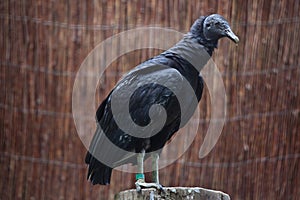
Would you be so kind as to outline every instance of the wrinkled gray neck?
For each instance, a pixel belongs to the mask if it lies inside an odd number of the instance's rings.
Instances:
[[[187,34],[186,34],[182,40],[178,42],[175,46],[171,47],[167,52],[171,52],[176,54],[187,60],[189,62],[200,72],[210,58],[210,56],[203,45],[199,44],[195,38],[193,38],[189,33]]]

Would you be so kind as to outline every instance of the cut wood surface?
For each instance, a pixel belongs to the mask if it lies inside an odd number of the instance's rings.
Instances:
[[[163,192],[160,191],[153,188],[147,189],[143,189],[141,193],[138,193],[135,189],[127,190],[121,192],[115,196],[115,200],[230,200],[230,196],[227,194],[220,191],[217,191],[203,188],[199,187],[164,187],[165,191]]]

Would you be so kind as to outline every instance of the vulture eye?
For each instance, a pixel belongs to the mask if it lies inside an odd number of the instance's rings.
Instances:
[[[210,27],[210,24],[206,24],[206,27]]]

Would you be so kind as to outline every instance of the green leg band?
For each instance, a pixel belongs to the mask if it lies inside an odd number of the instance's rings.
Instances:
[[[143,173],[137,173],[136,176],[136,180],[145,179],[145,177]]]

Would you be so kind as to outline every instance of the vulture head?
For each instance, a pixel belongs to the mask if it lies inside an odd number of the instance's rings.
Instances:
[[[217,43],[220,38],[227,37],[233,41],[233,42],[237,43],[239,42],[239,38],[234,34],[230,27],[228,22],[220,15],[216,14],[213,14],[208,16],[202,17],[196,20],[192,27],[190,32],[196,37],[200,39],[201,37],[201,43],[206,43],[215,44],[217,47]]]

